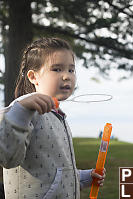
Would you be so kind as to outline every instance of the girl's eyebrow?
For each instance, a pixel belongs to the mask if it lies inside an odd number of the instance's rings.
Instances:
[[[53,64],[50,66],[51,68],[56,67],[64,67],[66,65],[64,64],[58,63],[60,64]],[[74,64],[70,64],[69,66],[75,68],[75,65]]]

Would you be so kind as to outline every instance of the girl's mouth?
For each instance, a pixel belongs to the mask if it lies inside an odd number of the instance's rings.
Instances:
[[[70,85],[66,85],[59,87],[62,89],[60,90],[69,91],[71,89]]]

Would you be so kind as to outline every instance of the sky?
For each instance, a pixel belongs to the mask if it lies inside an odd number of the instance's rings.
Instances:
[[[77,83],[78,88],[74,94],[76,96],[83,94],[108,94],[113,96],[113,100],[103,102],[89,103],[85,104],[81,103],[69,102],[68,101],[60,103],[60,106],[67,115],[67,120],[71,128],[73,137],[98,137],[101,130],[103,131],[104,127],[106,123],[111,123],[113,128],[112,135],[120,140],[129,142],[133,142],[133,77],[126,79],[122,81],[118,81],[120,75],[120,71],[112,70],[110,72],[110,79],[105,79],[100,76],[96,69],[92,68],[91,69],[87,69],[82,66],[82,62],[78,62],[76,65],[76,69]],[[0,55],[0,69],[4,70],[4,59]],[[2,107],[3,94],[1,92],[0,99],[0,107]],[[98,78],[99,82],[94,81],[90,80],[93,78]],[[95,101],[95,96],[94,99]]]

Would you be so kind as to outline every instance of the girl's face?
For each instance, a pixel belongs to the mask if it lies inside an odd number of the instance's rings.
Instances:
[[[76,81],[75,72],[75,65],[73,56],[71,51],[63,49],[65,50],[62,50],[56,51],[47,56],[47,58],[44,64],[38,72],[34,72],[35,79],[34,84],[37,92],[39,92],[43,94],[48,95],[52,97],[56,97],[59,101],[67,99],[72,93],[74,89],[75,85],[75,79]]]

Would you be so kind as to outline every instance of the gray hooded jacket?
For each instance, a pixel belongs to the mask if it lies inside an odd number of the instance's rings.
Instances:
[[[82,172],[77,170],[76,166],[74,153],[72,141],[72,137],[70,129],[66,121],[66,116],[60,109],[60,113],[57,113],[54,111],[40,115],[37,112],[28,110],[19,104],[19,101],[21,98],[14,101],[11,105],[0,112],[0,164],[4,167],[3,171],[5,192],[6,199],[62,199],[66,198],[71,199],[80,199],[80,183],[82,187],[91,184],[92,178],[91,180],[90,174],[91,170]]]

